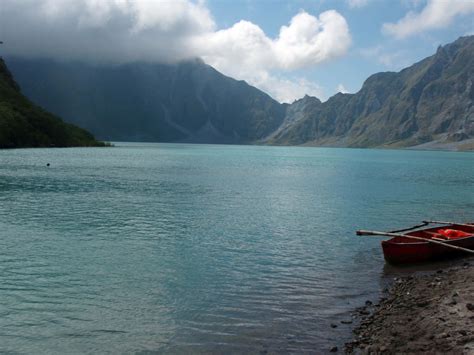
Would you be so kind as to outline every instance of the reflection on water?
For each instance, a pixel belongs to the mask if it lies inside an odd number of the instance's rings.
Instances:
[[[423,263],[410,265],[398,265],[396,266],[388,264],[385,264],[383,268],[383,273],[384,277],[401,277],[413,274],[415,272],[423,273],[430,272],[457,266],[462,265],[466,262],[474,263],[474,257],[470,256],[459,256],[455,258],[451,258],[444,260],[435,261],[427,263]]]
[[[324,350],[350,336],[350,325],[341,325],[335,330],[328,325],[349,318],[351,309],[377,297],[385,279],[399,273],[384,264],[378,239],[355,237],[354,231],[361,228],[384,229],[408,226],[429,218],[467,220],[474,204],[474,192],[470,187],[474,181],[473,154],[302,148],[157,144],[118,144],[114,149],[48,149],[0,151],[0,351],[71,353],[98,352],[214,352],[243,351],[296,352]]]

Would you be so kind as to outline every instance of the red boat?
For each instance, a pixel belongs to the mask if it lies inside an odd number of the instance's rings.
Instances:
[[[474,253],[474,224],[470,223],[458,223],[424,221],[422,225],[402,230],[387,232],[358,231],[357,235],[379,235],[391,236],[394,238],[381,242],[385,260],[389,263],[394,264],[405,264],[418,263],[436,260],[462,254]],[[432,223],[445,224],[442,226],[420,229],[422,227]],[[399,233],[406,232],[403,234]]]

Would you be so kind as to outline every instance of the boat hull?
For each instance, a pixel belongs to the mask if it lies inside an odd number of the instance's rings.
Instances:
[[[467,254],[442,245],[429,242],[417,241],[413,241],[406,238],[397,237],[381,243],[385,260],[391,264],[409,264],[426,262],[438,260]],[[474,250],[474,235],[466,237],[443,241],[444,243],[469,249]],[[406,234],[410,235],[430,239],[428,236],[430,232],[435,232],[438,228],[429,228],[431,229],[421,230]],[[455,228],[465,232],[474,233],[474,228],[466,227],[463,228],[453,225],[445,228]]]

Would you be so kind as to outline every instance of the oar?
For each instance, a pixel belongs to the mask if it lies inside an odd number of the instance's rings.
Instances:
[[[458,223],[454,222],[440,221],[426,220],[428,221],[422,221],[423,223],[432,224],[439,224],[450,225],[454,225],[468,227],[474,227],[474,224]]]
[[[392,230],[387,233],[397,233],[409,231],[423,227],[427,226],[430,223],[426,221],[422,221],[422,224],[420,224],[407,228],[400,229],[396,230]]]
[[[473,254],[474,254],[474,250],[469,249],[449,244],[436,240],[418,237],[404,234],[384,232],[374,231],[363,230],[359,230],[355,233],[359,236],[380,236],[399,237],[411,239],[418,240],[435,244],[442,245],[442,246]]]

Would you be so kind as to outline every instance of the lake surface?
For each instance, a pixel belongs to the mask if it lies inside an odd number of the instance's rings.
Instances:
[[[352,317],[350,311],[367,300],[377,298],[387,279],[393,277],[393,270],[385,267],[378,239],[355,237],[354,232],[357,228],[388,229],[412,225],[426,218],[474,220],[474,154],[445,152],[168,144],[118,144],[113,148],[33,149],[0,151],[0,352],[41,353],[164,353],[295,352],[324,351],[349,339],[351,326],[339,322]],[[330,323],[339,323],[338,328],[332,329]]]

